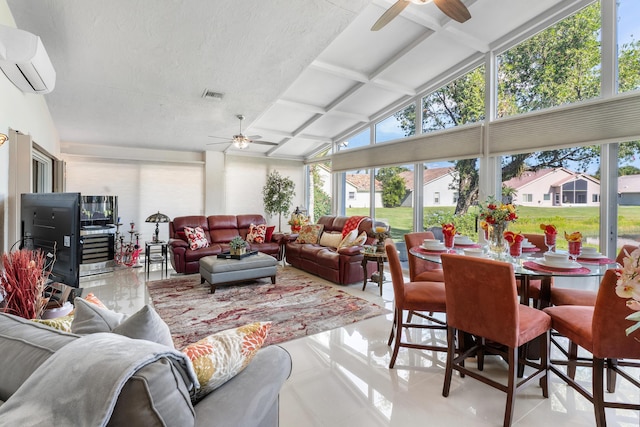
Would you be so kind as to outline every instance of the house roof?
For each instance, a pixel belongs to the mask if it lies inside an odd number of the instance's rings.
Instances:
[[[427,184],[451,173],[456,169],[452,167],[443,167],[441,168],[436,168],[424,169],[423,174],[423,184]],[[404,179],[407,190],[414,191],[414,170],[406,170],[408,171],[401,172],[400,176]]]
[[[357,191],[369,191],[370,187],[370,176],[362,174],[346,174],[346,181],[355,187]],[[375,191],[382,191],[382,184],[377,180],[375,180]]]
[[[618,177],[618,193],[640,193],[640,174],[636,175],[627,175]]]
[[[512,178],[503,182],[503,185],[519,190],[520,189],[551,174],[558,174],[558,179],[551,184],[553,186],[560,186],[565,183],[572,180],[577,176],[599,184],[598,180],[588,174],[584,174],[572,171],[566,168],[547,168],[534,171],[528,170],[523,172],[521,176]]]

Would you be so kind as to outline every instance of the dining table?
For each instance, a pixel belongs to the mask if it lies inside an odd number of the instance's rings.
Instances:
[[[457,246],[450,250],[430,250],[420,246],[416,246],[409,249],[411,255],[423,260],[441,264],[440,256],[444,253],[453,253],[468,256],[472,255],[465,255],[464,249],[471,247],[484,249],[480,256],[489,259],[496,259],[502,261],[509,262],[513,265],[515,277],[521,281],[521,288],[520,297],[521,303],[529,305],[529,286],[532,280],[541,280],[540,301],[540,309],[549,305],[551,289],[551,279],[555,277],[602,277],[609,268],[620,268],[616,261],[605,256],[590,258],[577,258],[575,268],[562,268],[552,267],[545,262],[544,253],[539,250],[524,251],[520,257],[511,257],[507,252],[497,255],[490,252],[480,244]]]

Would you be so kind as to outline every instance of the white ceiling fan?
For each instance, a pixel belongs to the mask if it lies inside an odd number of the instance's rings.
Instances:
[[[250,144],[258,144],[263,145],[276,146],[280,144],[274,142],[264,141],[258,140],[262,137],[258,135],[246,136],[242,133],[242,122],[245,118],[245,116],[241,114],[235,115],[240,121],[239,134],[234,135],[230,138],[227,137],[209,136],[211,138],[223,139],[227,141],[223,142],[216,142],[207,144],[207,145],[226,144],[232,143],[236,148],[240,149],[244,149],[248,148]]]
[[[386,25],[403,11],[410,3],[421,4],[425,4],[433,1],[441,11],[452,19],[462,23],[471,18],[470,12],[461,0],[399,0],[389,8],[384,13],[375,23],[371,28],[371,31],[378,31]]]

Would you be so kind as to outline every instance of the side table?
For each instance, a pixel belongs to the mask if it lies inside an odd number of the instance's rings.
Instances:
[[[295,241],[299,235],[296,233],[290,233],[286,232],[284,233],[278,232],[273,235],[277,235],[278,240],[280,243],[279,254],[279,258],[282,262],[282,266],[285,267],[286,265],[286,243]]]
[[[152,242],[145,242],[145,261],[146,279],[149,280],[150,268],[151,263],[161,263],[161,274],[164,273],[165,274],[160,277],[164,277],[168,275],[168,243],[164,241]],[[152,248],[157,248],[155,247],[159,247],[159,251],[157,250],[152,251]]]
[[[364,281],[362,290],[364,291],[366,287],[368,281],[367,272],[367,266],[368,262],[376,262],[377,266],[377,278],[375,273],[373,273],[371,277],[371,281],[378,284],[380,291],[380,296],[382,296],[382,292],[384,280],[384,264],[387,260],[386,252],[379,252],[367,253],[363,252],[363,257],[362,264],[364,275]]]

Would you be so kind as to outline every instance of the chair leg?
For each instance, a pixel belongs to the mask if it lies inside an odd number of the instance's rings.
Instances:
[[[507,394],[503,427],[510,427],[512,422],[516,383],[516,379],[518,367],[518,356],[519,348],[508,348],[508,380],[506,394]]]
[[[411,323],[414,312],[410,310],[411,311],[408,311],[407,319],[407,323]]]
[[[614,368],[618,365],[618,359],[607,359],[607,391],[610,393],[614,393],[615,391],[617,375]]]
[[[453,327],[447,326],[447,357],[445,371],[445,376],[442,395],[445,397],[448,397],[450,391],[450,387],[452,378],[453,364],[453,360],[455,357],[455,343],[456,331]]]
[[[396,309],[396,332],[395,343],[393,353],[389,365],[389,369],[393,369],[399,350],[401,342],[402,335],[403,321],[402,316],[403,318],[403,310]]]
[[[592,376],[593,398],[593,402],[596,421],[596,427],[606,427],[606,422],[604,400],[604,360],[599,358],[594,357],[593,360]]]
[[[543,397],[548,398],[549,395],[548,390],[548,381],[550,350],[550,331],[548,331],[540,337],[541,345],[541,363],[542,367],[545,371],[545,373],[540,379],[540,386],[542,389]]]
[[[571,341],[569,343],[568,353],[567,376],[572,379],[575,379],[576,367],[578,348],[577,344]]]
[[[387,345],[389,346],[392,344],[394,337],[395,330],[397,322],[397,309],[394,309],[393,323]]]

